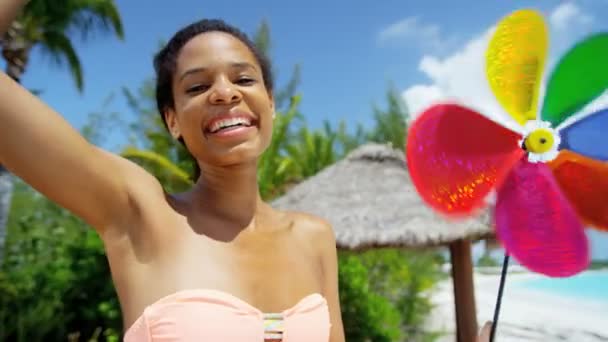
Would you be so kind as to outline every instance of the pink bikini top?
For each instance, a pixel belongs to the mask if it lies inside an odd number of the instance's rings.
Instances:
[[[320,294],[311,294],[302,299],[293,307],[278,313],[264,313],[243,300],[225,292],[208,289],[182,290],[165,297],[147,307],[139,318],[125,333],[124,342],[196,342],[200,341],[237,342],[263,342],[267,340],[289,342],[328,342],[331,327],[327,302]]]

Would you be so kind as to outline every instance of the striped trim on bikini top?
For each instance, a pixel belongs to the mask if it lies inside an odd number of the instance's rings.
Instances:
[[[282,340],[283,336],[284,326],[284,319],[282,314],[278,313],[266,313],[263,315],[264,321],[264,330],[265,332],[264,336],[265,340]]]

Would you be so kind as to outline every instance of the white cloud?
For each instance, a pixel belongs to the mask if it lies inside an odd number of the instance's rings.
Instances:
[[[557,55],[565,52],[565,49],[569,48],[572,43],[583,36],[590,33],[594,23],[594,18],[583,10],[573,2],[567,2],[558,6],[548,14],[549,23],[552,30],[551,52]]]
[[[557,7],[550,13],[549,17],[549,21],[552,27],[560,31],[567,30],[573,26],[583,26],[592,24],[593,19],[590,15],[586,14],[575,4],[571,2],[567,2],[562,4]]]
[[[404,90],[403,94],[413,119],[423,110],[433,103],[440,101],[446,101],[455,102],[472,108],[489,117],[506,125],[513,125],[504,119],[507,117],[492,94],[488,86],[483,65],[485,50],[495,28],[491,28],[483,34],[470,41],[459,51],[443,59],[428,55],[423,57],[419,65],[419,70],[431,80],[431,84],[418,84]]]
[[[403,19],[388,26],[383,29],[378,33],[377,40],[382,46],[392,42],[410,41],[414,41],[421,45],[423,48],[435,50],[440,50],[446,47],[449,43],[451,39],[443,39],[439,25],[425,23],[421,22],[419,18],[415,17],[409,17]]]
[[[410,113],[410,118],[415,117],[418,113],[418,112],[426,107],[430,104],[441,100],[444,96],[443,92],[438,86],[432,85],[416,85],[407,89],[404,93],[404,97],[408,106]]]
[[[467,43],[459,50],[449,56],[442,58],[432,55],[424,55],[420,61],[418,69],[431,81],[425,84],[416,84],[404,90],[402,94],[410,110],[412,120],[423,110],[438,101],[447,101],[459,103],[478,111],[482,114],[513,129],[517,129],[515,121],[509,117],[498,103],[490,89],[485,73],[485,52],[489,41],[495,28],[491,27]],[[550,31],[558,30],[555,26],[567,24],[571,32],[581,31],[591,17],[572,4],[565,4],[557,7],[549,16]],[[555,59],[551,56],[544,70],[550,70]],[[573,44],[573,36],[568,35],[567,44]],[[552,32],[551,37],[564,37]],[[566,42],[560,40],[557,45],[565,45]],[[541,96],[544,91],[544,86],[541,86]],[[588,18],[583,20],[579,18]]]

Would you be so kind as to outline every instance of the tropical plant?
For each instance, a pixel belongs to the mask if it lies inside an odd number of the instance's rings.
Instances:
[[[277,112],[273,126],[273,135],[269,147],[262,155],[258,163],[258,184],[262,198],[269,199],[276,197],[291,183],[297,180],[295,169],[297,161],[290,158],[285,155],[284,150],[287,143],[289,129],[295,118],[299,115],[298,106],[301,99],[299,96],[294,96],[291,100],[290,106],[285,113]]]
[[[291,137],[289,142],[285,148],[290,159],[294,161],[298,179],[305,179],[317,173],[326,167],[336,162],[339,158],[336,149],[337,134],[332,128],[329,122],[325,121],[322,130],[313,131],[309,129],[305,125],[300,127],[298,131]]]
[[[382,110],[374,105],[373,107],[375,126],[369,133],[367,140],[380,143],[389,143],[395,148],[403,150],[405,146],[407,131],[407,125],[408,111],[406,105],[397,92],[391,83],[386,95],[387,105],[387,110]]]
[[[81,62],[73,46],[71,38],[75,35],[79,35],[85,40],[95,33],[109,34],[112,32],[121,39],[125,36],[119,12],[113,0],[64,0],[60,6],[53,0],[32,0],[27,4],[19,17],[13,22],[1,41],[2,54],[6,62],[6,73],[18,82],[26,69],[33,48],[38,47],[54,62],[60,65],[67,64],[78,90],[83,90],[84,83]]]
[[[347,155],[351,151],[368,141],[368,133],[360,122],[357,124],[355,129],[352,133],[348,132],[347,124],[343,121],[340,121],[337,130],[335,131],[337,144],[336,148],[336,152],[340,158]]]
[[[370,285],[369,271],[357,254],[342,252],[339,255],[339,288],[342,313],[346,341],[361,342],[387,342],[398,341],[403,337],[399,329],[400,321],[400,314],[390,301],[373,290]]]
[[[292,103],[292,98],[296,95],[298,87],[301,81],[301,71],[300,67],[297,63],[293,68],[291,76],[289,80],[285,86],[277,90],[274,95],[275,107],[281,111],[287,111]],[[257,29],[253,37],[253,41],[257,48],[270,60],[272,60],[272,42],[270,32],[270,27],[267,20],[263,19]],[[271,62],[271,70],[276,80],[278,75],[278,71]]]
[[[132,114],[132,119],[128,129],[129,137],[129,143],[126,147],[122,148],[121,155],[137,163],[158,178],[168,192],[177,192],[185,190],[193,184],[198,177],[198,167],[195,161],[183,144],[177,142],[169,133],[156,107],[154,91],[154,79],[146,79],[139,88],[134,91],[124,87],[122,92],[126,99]]]
[[[343,312],[348,341],[409,341],[420,342],[433,341],[439,334],[424,329],[424,324],[433,307],[430,299],[435,284],[445,277],[436,261],[435,253],[422,251],[409,251],[393,248],[387,248],[357,252],[341,251],[340,256],[340,289],[345,308]]]
[[[82,341],[96,333],[101,334],[99,341],[118,341],[122,323],[117,299],[102,242],[93,230],[66,210],[56,205],[21,181],[17,181],[8,227],[10,232],[7,241],[7,255],[5,261],[0,267],[0,341],[65,341],[67,336],[79,336]]]

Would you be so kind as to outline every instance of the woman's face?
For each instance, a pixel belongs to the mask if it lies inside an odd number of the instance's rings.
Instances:
[[[267,148],[271,140],[274,105],[272,96],[265,87],[260,66],[254,55],[245,44],[238,39],[228,34],[220,32],[211,32],[201,34],[193,38],[183,47],[177,60],[177,67],[173,79],[174,110],[169,110],[164,114],[171,132],[175,138],[182,137],[188,149],[197,160],[204,165],[224,166],[253,161]]]

